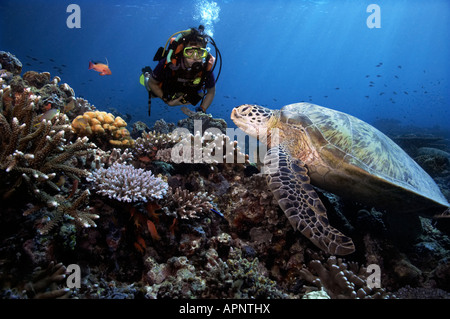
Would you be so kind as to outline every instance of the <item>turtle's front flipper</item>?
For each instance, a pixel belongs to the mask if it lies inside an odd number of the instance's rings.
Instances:
[[[299,230],[302,234],[311,240],[316,246],[329,253],[335,255],[345,255],[354,252],[355,248],[351,239],[340,232],[329,224],[325,208],[312,186],[305,166],[303,162],[290,156],[283,146],[277,146],[272,148],[268,151],[264,160],[265,168],[269,187],[294,228]]]

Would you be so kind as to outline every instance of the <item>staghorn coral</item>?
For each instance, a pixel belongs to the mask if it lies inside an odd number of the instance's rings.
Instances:
[[[312,283],[318,288],[325,291],[332,299],[347,299],[364,298],[368,299],[387,298],[384,289],[373,289],[367,286],[366,281],[368,275],[365,267],[360,267],[355,263],[345,263],[342,259],[331,255],[325,263],[318,260],[313,260],[309,263],[308,268],[304,267],[300,272],[301,277],[308,282]]]
[[[35,112],[36,102],[40,99],[28,89],[12,94],[11,89],[8,87],[0,91],[0,96],[3,111],[0,115],[0,176],[5,185],[0,185],[0,191],[4,196],[8,196],[21,186],[25,184],[34,196],[51,206],[51,196],[45,192],[47,188],[56,191],[61,191],[55,182],[57,176],[65,175],[76,179],[89,175],[88,171],[71,166],[67,162],[76,156],[86,155],[96,146],[89,142],[87,138],[79,138],[73,143],[69,143],[64,137],[72,132],[66,115],[58,113],[50,119],[40,119]]]
[[[66,216],[75,221],[76,224],[80,226],[85,228],[92,227],[96,227],[94,220],[99,218],[99,215],[90,213],[88,205],[85,209],[80,209],[80,207],[86,205],[90,194],[89,190],[85,190],[79,197],[72,202],[67,201],[63,196],[57,195],[53,197],[53,204],[56,208],[53,213],[52,218],[48,218],[48,222],[43,225],[39,227],[39,233],[43,235],[46,234],[53,228]],[[27,215],[26,211],[23,215]]]
[[[102,168],[96,170],[87,180],[94,182],[94,187],[98,193],[116,200],[126,202],[136,202],[141,201],[146,202],[150,200],[161,199],[167,192],[168,187],[167,183],[160,178],[153,175],[151,171],[146,171],[142,169],[135,169],[133,166],[125,164],[115,163],[112,166],[106,169]]]
[[[164,204],[167,206],[163,209],[168,210],[175,211],[180,218],[182,219],[199,218],[198,214],[203,213],[209,212],[213,207],[210,202],[214,199],[205,192],[190,192],[186,189],[176,188],[174,193],[171,187],[170,190],[171,195],[169,200]]]
[[[130,136],[129,131],[125,128],[127,124],[120,116],[116,117],[109,113],[98,111],[89,111],[76,117],[72,122],[72,128],[75,133],[80,136],[88,136],[92,138],[95,137],[108,139],[110,144],[117,147],[130,147],[134,146],[134,141]]]

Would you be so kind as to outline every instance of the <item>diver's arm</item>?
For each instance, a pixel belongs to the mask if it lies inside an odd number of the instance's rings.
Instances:
[[[151,75],[148,82],[148,85],[150,89],[151,92],[158,97],[164,100],[163,97],[163,92],[159,85],[160,82],[156,81]]]
[[[203,101],[200,106],[205,113],[206,111],[212,103],[215,96],[215,86],[213,87],[208,89]]]
[[[159,86],[159,82],[152,77],[151,76],[148,82],[148,85],[152,93],[163,100],[167,105],[172,106],[176,106],[188,104],[190,103],[183,103],[182,101],[184,97],[183,95],[175,99],[169,101],[163,97],[163,92],[162,90]]]

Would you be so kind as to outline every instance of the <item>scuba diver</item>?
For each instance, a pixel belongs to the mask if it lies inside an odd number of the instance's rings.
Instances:
[[[169,39],[166,43],[165,47],[160,47],[155,55],[153,61],[159,61],[153,72],[149,66],[143,67],[140,82],[146,88],[149,93],[148,108],[148,114],[151,115],[151,98],[156,97],[161,98],[168,106],[192,105],[196,105],[201,101],[200,106],[195,109],[198,112],[205,112],[213,101],[215,94],[215,85],[219,77],[222,65],[222,61],[220,53],[214,41],[211,37],[204,33],[204,28],[201,24],[197,29],[193,28],[175,33]],[[209,43],[215,48],[216,55],[220,58],[220,65],[217,78],[215,78],[213,72],[217,64],[217,59],[206,48]],[[186,107],[181,109],[185,113]],[[188,109],[187,112],[193,112]],[[170,42],[169,46],[166,45]]]

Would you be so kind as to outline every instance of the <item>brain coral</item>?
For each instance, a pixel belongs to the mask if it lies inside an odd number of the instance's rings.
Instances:
[[[142,169],[136,169],[131,165],[115,163],[107,169],[101,168],[96,170],[88,180],[94,182],[97,192],[110,198],[125,202],[135,202],[140,201],[147,202],[148,200],[161,199],[167,192],[168,188],[168,184],[160,178],[153,175],[151,171]]]

